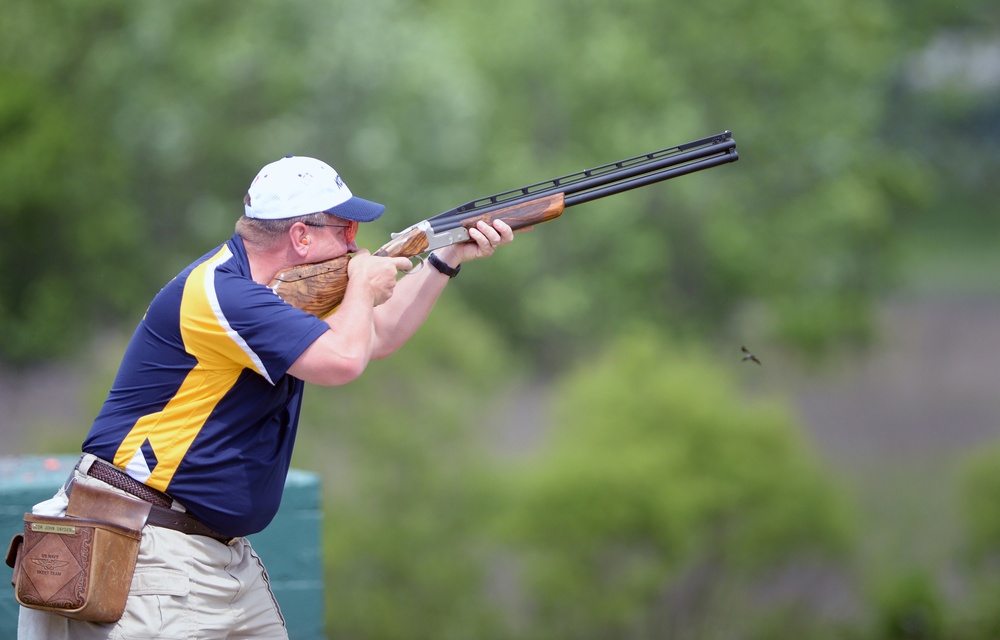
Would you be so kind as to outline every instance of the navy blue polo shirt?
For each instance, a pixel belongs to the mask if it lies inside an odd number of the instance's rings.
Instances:
[[[114,384],[83,445],[83,450],[115,464],[134,478],[173,497],[205,524],[224,535],[241,536],[264,530],[278,509],[293,449],[304,383],[285,372],[328,327],[323,320],[289,305],[267,287],[253,281],[243,241],[235,234],[229,241],[191,264],[156,295],[130,341]]]

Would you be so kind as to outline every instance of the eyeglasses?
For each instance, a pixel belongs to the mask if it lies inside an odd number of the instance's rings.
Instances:
[[[359,225],[358,221],[351,221],[347,224],[332,224],[324,223],[304,222],[305,226],[320,227],[332,227],[343,228],[346,230],[343,232],[345,243],[351,243],[356,237]]]

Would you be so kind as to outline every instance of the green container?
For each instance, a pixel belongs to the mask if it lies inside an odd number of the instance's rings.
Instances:
[[[321,550],[321,521],[319,479],[316,474],[292,469],[287,476],[282,504],[274,520],[266,530],[249,538],[267,568],[273,591],[283,613],[291,640],[319,640],[323,638],[323,574]],[[23,516],[34,504],[50,498],[64,482],[77,462],[79,456],[0,456],[0,543],[5,545],[14,534],[23,530]],[[15,638],[19,607],[9,586],[12,570],[4,564],[0,577],[0,590],[6,589],[6,595],[0,598],[0,638]]]

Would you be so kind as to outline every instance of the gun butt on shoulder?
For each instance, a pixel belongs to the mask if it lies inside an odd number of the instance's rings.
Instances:
[[[335,311],[343,299],[348,283],[347,267],[351,256],[343,256],[327,261],[297,266],[280,271],[271,282],[269,286],[274,292],[291,305],[322,318]]]

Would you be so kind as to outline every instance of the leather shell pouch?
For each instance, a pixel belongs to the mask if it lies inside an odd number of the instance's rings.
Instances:
[[[23,606],[59,614],[74,619],[105,623],[118,621],[123,614],[138,554],[142,529],[150,510],[151,504],[112,491],[73,482],[65,518],[25,513],[24,532],[14,536],[7,554],[7,564],[15,569],[12,580],[17,601]]]

